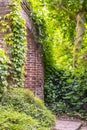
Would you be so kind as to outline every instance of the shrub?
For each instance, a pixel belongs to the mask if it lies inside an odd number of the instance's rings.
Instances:
[[[25,126],[25,130],[27,129],[27,123],[25,124],[25,122],[26,121],[26,123],[28,119],[26,120],[27,117],[30,119],[31,116],[31,120],[34,120],[31,122],[35,122],[33,121],[37,122],[33,124],[37,124],[35,125],[36,126],[32,125],[33,128],[36,127],[37,130],[50,130],[55,123],[55,116],[45,107],[43,102],[39,99],[34,97],[34,95],[28,90],[20,89],[16,88],[18,89],[14,88],[16,89],[11,90],[8,92],[7,93],[3,98],[2,102],[1,102],[3,107],[5,107],[7,109],[9,105],[9,109],[11,106],[11,110],[12,109],[14,113],[17,111],[16,116],[18,112],[19,114],[19,116],[17,116],[17,119],[19,123],[18,126],[21,123],[23,124],[23,127]],[[23,114],[25,115],[24,118],[26,119],[22,119],[23,118]],[[20,121],[19,118],[18,117],[20,117]],[[21,121],[22,120],[23,122],[23,123]],[[15,124],[10,124],[13,125]],[[15,114],[12,114],[14,115],[15,115]],[[21,114],[21,118],[20,116]],[[33,130],[35,129],[31,129]]]
[[[24,113],[20,113],[14,110],[13,109],[12,107],[8,108],[9,107],[4,107],[0,105],[0,114],[1,112],[0,117],[0,130],[8,130],[6,129],[11,130],[33,130],[38,126],[38,122],[35,120],[30,116],[28,116]]]
[[[72,72],[64,70],[60,70],[58,69],[57,71],[55,68],[53,72],[53,69],[52,71],[46,79],[45,82],[45,100],[46,106],[47,104],[50,108],[51,109],[55,112],[57,113],[55,114],[62,113],[70,113],[68,112],[80,113],[82,118],[86,118],[87,119],[85,112],[86,114],[87,110],[87,95],[86,97],[87,89],[87,76],[86,71],[82,73],[80,73],[80,69],[79,68],[75,71],[72,71]]]

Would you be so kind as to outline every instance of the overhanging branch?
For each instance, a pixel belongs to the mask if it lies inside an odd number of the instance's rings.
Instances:
[[[69,15],[71,19],[75,20],[76,18],[75,14],[70,11],[61,4],[58,4],[58,8],[64,11]]]

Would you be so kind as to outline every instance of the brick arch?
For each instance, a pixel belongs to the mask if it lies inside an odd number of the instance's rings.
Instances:
[[[23,87],[28,88],[33,91],[34,94],[42,99],[44,98],[44,93],[43,95],[44,91],[43,89],[44,81],[44,67],[43,62],[42,47],[41,45],[36,43],[35,40],[34,33],[33,24],[31,18],[29,16],[29,11],[30,11],[26,4],[26,0],[23,0],[22,5],[21,3],[22,9],[22,16],[25,20],[26,21],[27,33],[27,46],[28,48],[26,56],[27,54],[26,68],[25,66],[26,71],[25,80],[25,86]],[[12,0],[0,0],[0,16],[3,17],[7,14],[10,13],[11,9],[9,5],[9,2]],[[3,41],[4,34],[0,32],[0,48],[5,48],[4,45],[4,39]]]

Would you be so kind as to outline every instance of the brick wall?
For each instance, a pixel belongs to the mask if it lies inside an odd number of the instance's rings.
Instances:
[[[25,80],[25,88],[27,88],[33,91],[35,95],[36,96],[40,97],[42,99],[44,98],[43,94],[44,90],[43,92],[44,78],[44,70],[43,61],[42,48],[40,44],[36,44],[34,34],[34,29],[32,21],[30,17],[29,16],[30,11],[26,4],[26,0],[23,0],[25,1],[21,4],[22,6],[22,17],[26,20],[27,34],[27,44],[28,50],[26,56],[27,54],[26,68],[25,66],[26,71]],[[10,0],[0,0],[0,17],[3,17],[11,11],[9,4],[8,4]],[[0,31],[0,48],[6,48],[8,50],[4,43],[3,37],[4,39],[5,34]],[[1,25],[0,28],[1,30]]]
[[[24,0],[24,2],[22,4],[22,9],[23,7],[22,13],[22,17],[26,20],[27,32],[28,49],[27,54],[26,69],[27,75],[26,73],[25,80],[25,88],[30,88],[30,91],[31,89],[34,93],[36,97],[37,96],[41,98],[42,100],[44,97],[43,91],[44,79],[44,68],[43,61],[42,48],[40,44],[36,44],[34,34],[34,29],[33,24],[31,18],[29,18],[29,14],[30,10],[29,9],[26,5],[26,1],[25,3],[26,0]]]
[[[44,82],[44,70],[43,59],[42,50],[42,46],[40,44],[37,44],[36,48],[37,46],[36,53],[36,68],[37,76],[35,77],[37,77],[36,81],[37,79],[36,84],[37,82],[35,94],[38,95],[39,95],[40,98],[44,98],[44,93],[43,95],[44,89],[43,90]]]

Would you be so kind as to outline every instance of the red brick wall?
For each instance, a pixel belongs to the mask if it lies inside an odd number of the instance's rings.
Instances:
[[[43,88],[44,84],[44,70],[43,59],[42,50],[42,46],[40,44],[37,44],[36,48],[37,46],[36,53],[36,67],[37,77],[36,81],[37,79],[36,84],[37,82],[35,94],[38,95],[39,95],[39,97],[45,98],[42,96],[44,96],[43,92],[44,92]]]
[[[43,91],[44,79],[44,68],[43,61],[42,48],[40,44],[36,44],[34,34],[33,35],[34,31],[33,24],[31,19],[30,19],[28,15],[29,14],[29,10],[30,9],[26,8],[26,4],[24,2],[22,5],[23,10],[22,13],[23,18],[26,20],[27,32],[27,36],[28,46],[27,44],[28,48],[27,54],[26,69],[26,73],[27,71],[25,78],[25,88],[30,88],[30,91],[31,89],[34,93],[36,97],[37,96],[41,98],[42,100],[44,97],[44,93],[43,95],[44,89]]]
[[[27,88],[33,91],[35,95],[36,96],[40,97],[42,99],[44,98],[43,94],[44,90],[43,92],[44,78],[44,70],[43,61],[42,48],[40,44],[36,44],[34,34],[33,35],[34,31],[32,20],[28,17],[30,16],[28,15],[30,10],[28,9],[30,8],[27,8],[25,3],[22,3],[22,9],[23,7],[22,13],[22,17],[25,19],[27,28],[27,44],[28,42],[27,46],[28,48],[26,56],[27,54],[26,68],[25,66],[26,71],[25,80],[25,88]],[[11,11],[10,7],[8,3],[11,0],[0,0],[0,17],[3,17]],[[4,38],[5,34],[0,31],[0,48],[6,48],[4,42]],[[1,31],[1,27],[0,25],[0,29]]]
[[[42,59],[42,49],[40,45],[39,46],[35,43],[34,39],[33,34],[30,33],[28,29],[28,36],[27,34],[28,44],[27,58],[26,65],[26,71],[27,73],[25,77],[25,88],[30,88],[30,90],[32,90],[34,92],[35,96],[38,96],[43,99],[43,92],[44,76],[43,62]]]

